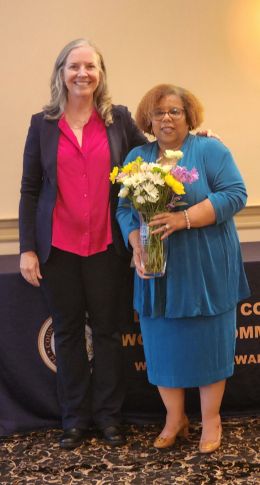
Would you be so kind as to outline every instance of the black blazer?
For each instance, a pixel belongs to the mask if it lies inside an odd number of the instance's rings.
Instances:
[[[58,120],[44,120],[44,111],[32,116],[31,123],[25,145],[19,211],[20,252],[35,251],[41,262],[46,262],[50,253],[52,237],[52,217],[57,195],[57,151],[60,132],[58,125]],[[147,142],[146,138],[137,128],[127,108],[123,106],[113,106],[113,123],[106,128],[109,142],[111,162],[111,168],[115,165],[121,165],[129,151],[136,146],[141,145]],[[113,242],[119,255],[123,257],[130,257],[126,249],[115,216],[118,200],[118,184],[111,185],[110,194],[111,217]]]

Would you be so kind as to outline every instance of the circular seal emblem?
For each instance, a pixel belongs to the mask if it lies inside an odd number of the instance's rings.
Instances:
[[[48,317],[41,326],[38,337],[38,347],[39,353],[42,359],[46,366],[54,372],[58,371],[57,370],[56,363],[55,348],[54,335],[52,322],[52,318]],[[93,349],[92,336],[92,332],[90,326],[86,323],[85,328],[86,344],[86,350],[88,355],[88,359],[90,363],[94,356]],[[87,315],[86,317],[86,321],[88,323]]]
[[[56,360],[55,353],[54,336],[52,322],[52,317],[48,317],[44,322],[40,329],[38,340],[38,347],[40,355],[43,361],[52,371],[56,372]]]

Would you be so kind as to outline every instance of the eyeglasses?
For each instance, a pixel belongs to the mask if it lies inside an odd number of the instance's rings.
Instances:
[[[152,113],[152,119],[156,121],[162,121],[166,114],[172,119],[176,120],[181,118],[183,114],[186,111],[182,108],[173,108],[168,111],[156,110]]]

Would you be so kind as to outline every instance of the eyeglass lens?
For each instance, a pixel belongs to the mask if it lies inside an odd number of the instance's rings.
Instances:
[[[166,114],[172,118],[175,119],[177,119],[181,117],[184,110],[180,108],[172,108],[171,110],[167,111],[155,110],[153,114],[154,119],[157,120],[162,120],[165,116]]]

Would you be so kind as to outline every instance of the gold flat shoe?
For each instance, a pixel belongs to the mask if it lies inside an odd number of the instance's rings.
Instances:
[[[161,449],[166,448],[173,446],[175,442],[177,437],[183,437],[187,438],[189,433],[189,422],[187,417],[185,416],[184,420],[183,421],[177,429],[174,435],[164,437],[158,436],[153,443],[154,447]]]
[[[223,426],[219,425],[219,428],[217,440],[213,441],[200,440],[199,447],[200,454],[201,453],[211,453],[218,449],[219,448],[221,444],[222,432],[222,427]]]

